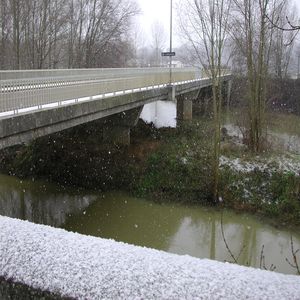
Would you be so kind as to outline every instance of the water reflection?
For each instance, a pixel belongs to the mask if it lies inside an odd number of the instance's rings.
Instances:
[[[269,139],[274,147],[275,147],[281,150],[285,150],[291,153],[298,154],[300,154],[300,137],[295,135],[291,135],[287,133],[280,133],[270,132],[269,135]]]
[[[285,273],[297,274],[286,262],[286,258],[291,259],[290,233],[283,231],[277,230],[269,226],[264,225],[258,222],[253,218],[245,216],[237,216],[229,212],[224,215],[224,232],[226,240],[232,252],[240,264],[259,267],[260,263],[262,247],[264,247],[265,267],[269,268],[273,263],[276,267],[276,270]],[[220,261],[233,261],[225,245],[221,232],[220,214],[215,214],[208,211],[209,219],[200,219],[193,221],[189,216],[182,219],[176,233],[170,241],[168,251],[181,254],[188,254],[198,257],[216,259]],[[294,233],[295,244],[296,249],[300,248],[300,237]]]
[[[141,114],[141,118],[147,123],[151,123],[152,122],[155,126],[157,128],[166,127],[170,127],[175,128],[176,126],[176,103],[171,101],[159,101],[145,105]]]
[[[267,136],[268,141],[272,146],[275,149],[286,151],[295,154],[300,154],[300,138],[298,135],[294,135],[287,133],[280,133],[269,130]],[[227,134],[232,137],[235,137],[241,142],[243,138],[242,132],[240,127],[231,123],[227,123],[222,127],[225,127],[227,131]]]
[[[206,208],[164,204],[160,205],[152,202],[129,197],[121,193],[109,193],[100,201],[96,201],[86,210],[86,214],[73,215],[67,221],[65,228],[73,231],[117,240],[137,245],[159,249],[178,254],[188,254],[196,257],[216,259],[220,261],[232,261],[221,234],[221,212]],[[259,267],[262,248],[263,244],[266,268],[272,264],[276,265],[276,270],[280,272],[297,274],[286,262],[286,258],[291,258],[290,233],[286,231],[281,231],[260,222],[254,218],[247,215],[238,215],[232,212],[224,212],[223,217],[224,231],[227,242],[235,256],[240,258],[238,263]],[[296,249],[300,248],[300,235],[294,233],[294,245]]]
[[[57,186],[42,182],[23,181],[16,178],[2,175],[0,175],[0,214],[7,216],[31,221],[37,223],[50,225],[58,227],[65,223],[68,214],[80,211],[88,206],[97,199],[97,195],[89,195],[68,189],[67,190]]]

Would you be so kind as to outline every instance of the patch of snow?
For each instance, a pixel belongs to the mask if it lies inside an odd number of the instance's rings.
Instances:
[[[186,165],[188,161],[187,158],[183,157],[182,156],[181,160],[184,165]]]
[[[181,256],[104,239],[68,232],[64,230],[0,216],[0,276],[18,282],[26,284],[32,287],[50,291],[63,296],[79,299],[273,299],[300,299],[300,276],[287,275],[204,259],[199,259],[188,256]]]
[[[242,129],[237,126],[232,124],[226,124],[222,127],[226,128],[228,136],[232,137],[236,137],[240,139],[241,140],[243,139],[243,135],[241,130]]]
[[[270,174],[277,172],[292,173],[296,175],[300,175],[300,161],[296,161],[292,159],[282,156],[275,157],[263,160],[251,161],[244,161],[239,158],[229,158],[225,156],[221,156],[219,163],[220,167],[228,166],[232,170],[243,173],[248,173],[252,172],[256,170],[263,172],[267,172]]]

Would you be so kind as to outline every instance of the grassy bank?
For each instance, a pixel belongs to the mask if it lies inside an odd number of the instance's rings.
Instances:
[[[1,172],[23,178],[44,179],[56,182],[62,185],[70,185],[78,187],[105,191],[119,189],[127,190],[141,196],[152,195],[157,199],[169,196],[186,201],[195,201],[200,198],[202,202],[210,198],[211,182],[210,165],[211,167],[210,156],[211,148],[206,136],[210,136],[209,122],[197,121],[183,125],[176,129],[170,128],[157,129],[141,121],[131,132],[132,141],[130,146],[103,145],[101,128],[91,124],[36,140],[26,147],[19,147],[1,152]]]
[[[271,170],[255,168],[251,171],[235,170],[228,166],[224,166],[221,170],[222,176],[221,191],[225,205],[237,210],[253,212],[260,215],[272,218],[276,221],[277,225],[300,225],[300,177],[294,173],[276,170]],[[274,164],[272,167],[279,167]]]
[[[211,121],[207,119],[201,119],[182,124],[177,128],[157,129],[140,121],[138,125],[132,132],[132,144],[127,147],[110,146],[103,144],[101,127],[94,124],[85,125],[74,129],[37,140],[26,147],[6,150],[1,156],[1,164],[2,172],[21,177],[45,179],[67,185],[103,191],[121,189],[143,197],[150,197],[158,201],[175,201],[206,204],[212,204],[212,186],[213,180],[211,168],[212,164],[212,138]],[[280,223],[284,223],[288,225],[300,225],[300,179],[299,175],[300,165],[298,158],[285,157],[286,169],[282,162],[283,156],[276,156],[271,153],[266,153],[260,157],[253,156],[244,148],[234,148],[222,147],[220,195],[220,205],[243,211],[248,211],[272,218]]]

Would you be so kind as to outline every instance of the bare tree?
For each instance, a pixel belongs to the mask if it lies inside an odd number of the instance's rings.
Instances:
[[[234,4],[233,15],[233,20],[231,34],[234,40],[238,55],[242,56],[246,66],[247,86],[248,120],[248,127],[246,141],[252,151],[258,152],[263,150],[265,138],[265,110],[267,98],[267,86],[268,80],[272,71],[280,78],[286,75],[288,68],[292,46],[288,49],[285,45],[285,37],[277,32],[274,26],[270,26],[270,19],[273,24],[281,24],[284,16],[287,11],[289,3],[288,0],[233,0]],[[273,71],[270,65],[274,65]]]
[[[16,69],[20,69],[21,65],[20,64],[20,56],[21,50],[20,52],[21,38],[21,32],[22,28],[21,19],[21,6],[23,5],[23,1],[13,0],[11,0],[10,3],[13,27],[13,43],[14,63],[14,68]]]
[[[193,54],[196,60],[209,74],[212,80],[212,85],[214,124],[214,181],[213,192],[214,200],[218,202],[219,169],[220,143],[221,111],[223,97],[221,77],[223,68],[227,63],[225,52],[226,40],[228,37],[228,28],[231,4],[231,0],[217,0],[213,1],[205,0],[191,0],[179,8],[180,13],[180,27],[190,45],[192,46]]]
[[[264,114],[266,98],[266,80],[268,68],[273,30],[272,32],[267,31],[267,21],[266,16],[270,4],[270,0],[234,0],[234,18],[232,35],[239,53],[243,55],[246,63],[246,67],[248,91],[248,113],[249,127],[247,141],[250,149],[256,152],[261,151],[263,142],[263,131]]]
[[[129,28],[131,18],[138,13],[138,9],[135,3],[131,1],[123,0],[113,1],[115,0],[91,0],[87,1],[79,0],[76,10],[80,12],[75,17],[76,19],[75,24],[77,25],[71,27],[73,31],[76,30],[76,42],[70,44],[75,44],[76,52],[76,66],[81,67],[101,66],[105,61],[102,57],[106,56],[106,51],[109,51],[117,42],[122,40],[123,35]],[[74,6],[72,6],[72,20],[72,24],[74,24]]]
[[[138,13],[138,8],[134,0],[10,0],[1,0],[0,5],[0,45],[1,53],[0,64],[2,68],[12,68],[16,69],[25,68],[39,68],[76,67],[99,67],[112,62],[116,65],[125,65],[131,58],[132,47],[126,33],[130,26],[132,17]],[[124,50],[125,55],[121,56]]]
[[[289,67],[293,49],[295,42],[295,35],[293,31],[289,31],[275,30],[273,36],[273,45],[271,53],[271,57],[272,63],[276,77],[281,80],[287,77]],[[295,10],[290,11],[291,6],[289,0],[285,0],[278,4],[274,9],[274,13],[275,17],[272,23],[278,25],[276,26],[284,27],[286,22],[286,16],[289,16],[290,21],[295,19]],[[273,26],[274,27],[270,29],[277,28]]]
[[[9,40],[8,38],[10,33],[9,27],[8,9],[9,9],[7,0],[2,0],[0,7],[0,21],[1,25],[0,38],[0,53],[1,51],[0,60],[0,68],[2,69],[6,68],[7,62],[7,51]]]

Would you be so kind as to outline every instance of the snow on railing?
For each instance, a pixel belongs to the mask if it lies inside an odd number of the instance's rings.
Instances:
[[[51,292],[59,295],[79,299],[273,299],[299,299],[300,293],[300,277],[287,275],[203,259],[199,259],[188,256],[181,256],[104,239],[72,233],[67,231],[0,216],[0,277],[27,285],[33,288]]]

